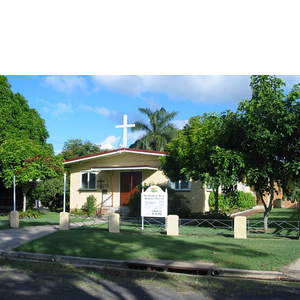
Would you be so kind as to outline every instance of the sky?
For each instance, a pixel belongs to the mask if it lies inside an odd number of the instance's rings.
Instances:
[[[128,117],[128,123],[133,124],[137,121],[148,122],[147,117],[139,112],[138,108],[148,108],[155,110],[163,107],[169,112],[178,112],[173,121],[179,130],[187,123],[189,118],[198,115],[215,112],[220,113],[226,110],[236,111],[240,101],[244,99],[251,99],[250,76],[244,75],[159,75],[140,76],[136,75],[42,75],[6,75],[14,93],[20,93],[25,97],[30,107],[36,109],[44,120],[50,136],[47,141],[53,145],[55,153],[59,153],[63,148],[65,142],[70,139],[80,139],[97,144],[106,149],[115,149],[123,146],[123,130],[115,126],[123,124],[123,117],[125,113]],[[278,75],[286,84],[286,91],[290,90],[294,84],[300,83],[300,75]],[[128,128],[128,146],[141,137],[143,132],[132,132]]]

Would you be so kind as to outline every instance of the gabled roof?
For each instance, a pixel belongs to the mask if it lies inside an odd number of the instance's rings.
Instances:
[[[66,164],[73,164],[71,163],[86,161],[104,157],[109,156],[119,155],[123,153],[127,153],[140,154],[158,156],[164,156],[168,154],[166,152],[147,150],[128,148],[119,148],[121,149],[117,149],[109,151],[102,152],[82,157],[75,158],[67,160],[62,164],[68,165]]]
[[[103,171],[126,170],[153,170],[157,171],[159,169],[157,166],[143,165],[136,165],[132,166],[116,166],[94,167],[90,167],[91,171]]]

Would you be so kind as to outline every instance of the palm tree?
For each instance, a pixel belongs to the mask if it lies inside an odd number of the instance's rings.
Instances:
[[[130,147],[132,148],[153,150],[162,151],[164,150],[164,146],[173,138],[177,137],[177,132],[178,130],[176,126],[170,122],[177,114],[177,112],[168,113],[163,106],[160,110],[152,111],[148,108],[139,108],[140,112],[148,116],[149,120],[149,124],[144,123],[139,121],[135,123],[135,127],[130,128],[132,132],[141,130],[146,132],[143,136],[133,144]]]

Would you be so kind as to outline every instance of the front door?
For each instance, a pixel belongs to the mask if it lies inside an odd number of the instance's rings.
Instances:
[[[137,186],[141,184],[142,184],[142,172],[122,172],[121,175],[121,206],[127,206],[130,200],[130,197],[134,192],[138,190]]]

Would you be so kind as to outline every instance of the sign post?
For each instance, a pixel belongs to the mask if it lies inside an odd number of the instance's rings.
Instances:
[[[64,187],[63,202],[63,212],[65,212],[66,200],[66,173],[64,173]]]
[[[165,192],[159,187],[157,186],[150,186],[146,191],[142,190],[141,203],[142,228],[143,231],[144,229],[144,217],[162,217],[166,218],[168,213],[167,211],[168,207],[168,197],[167,190],[167,188]]]
[[[16,211],[16,179],[14,175],[13,178],[13,211]]]

